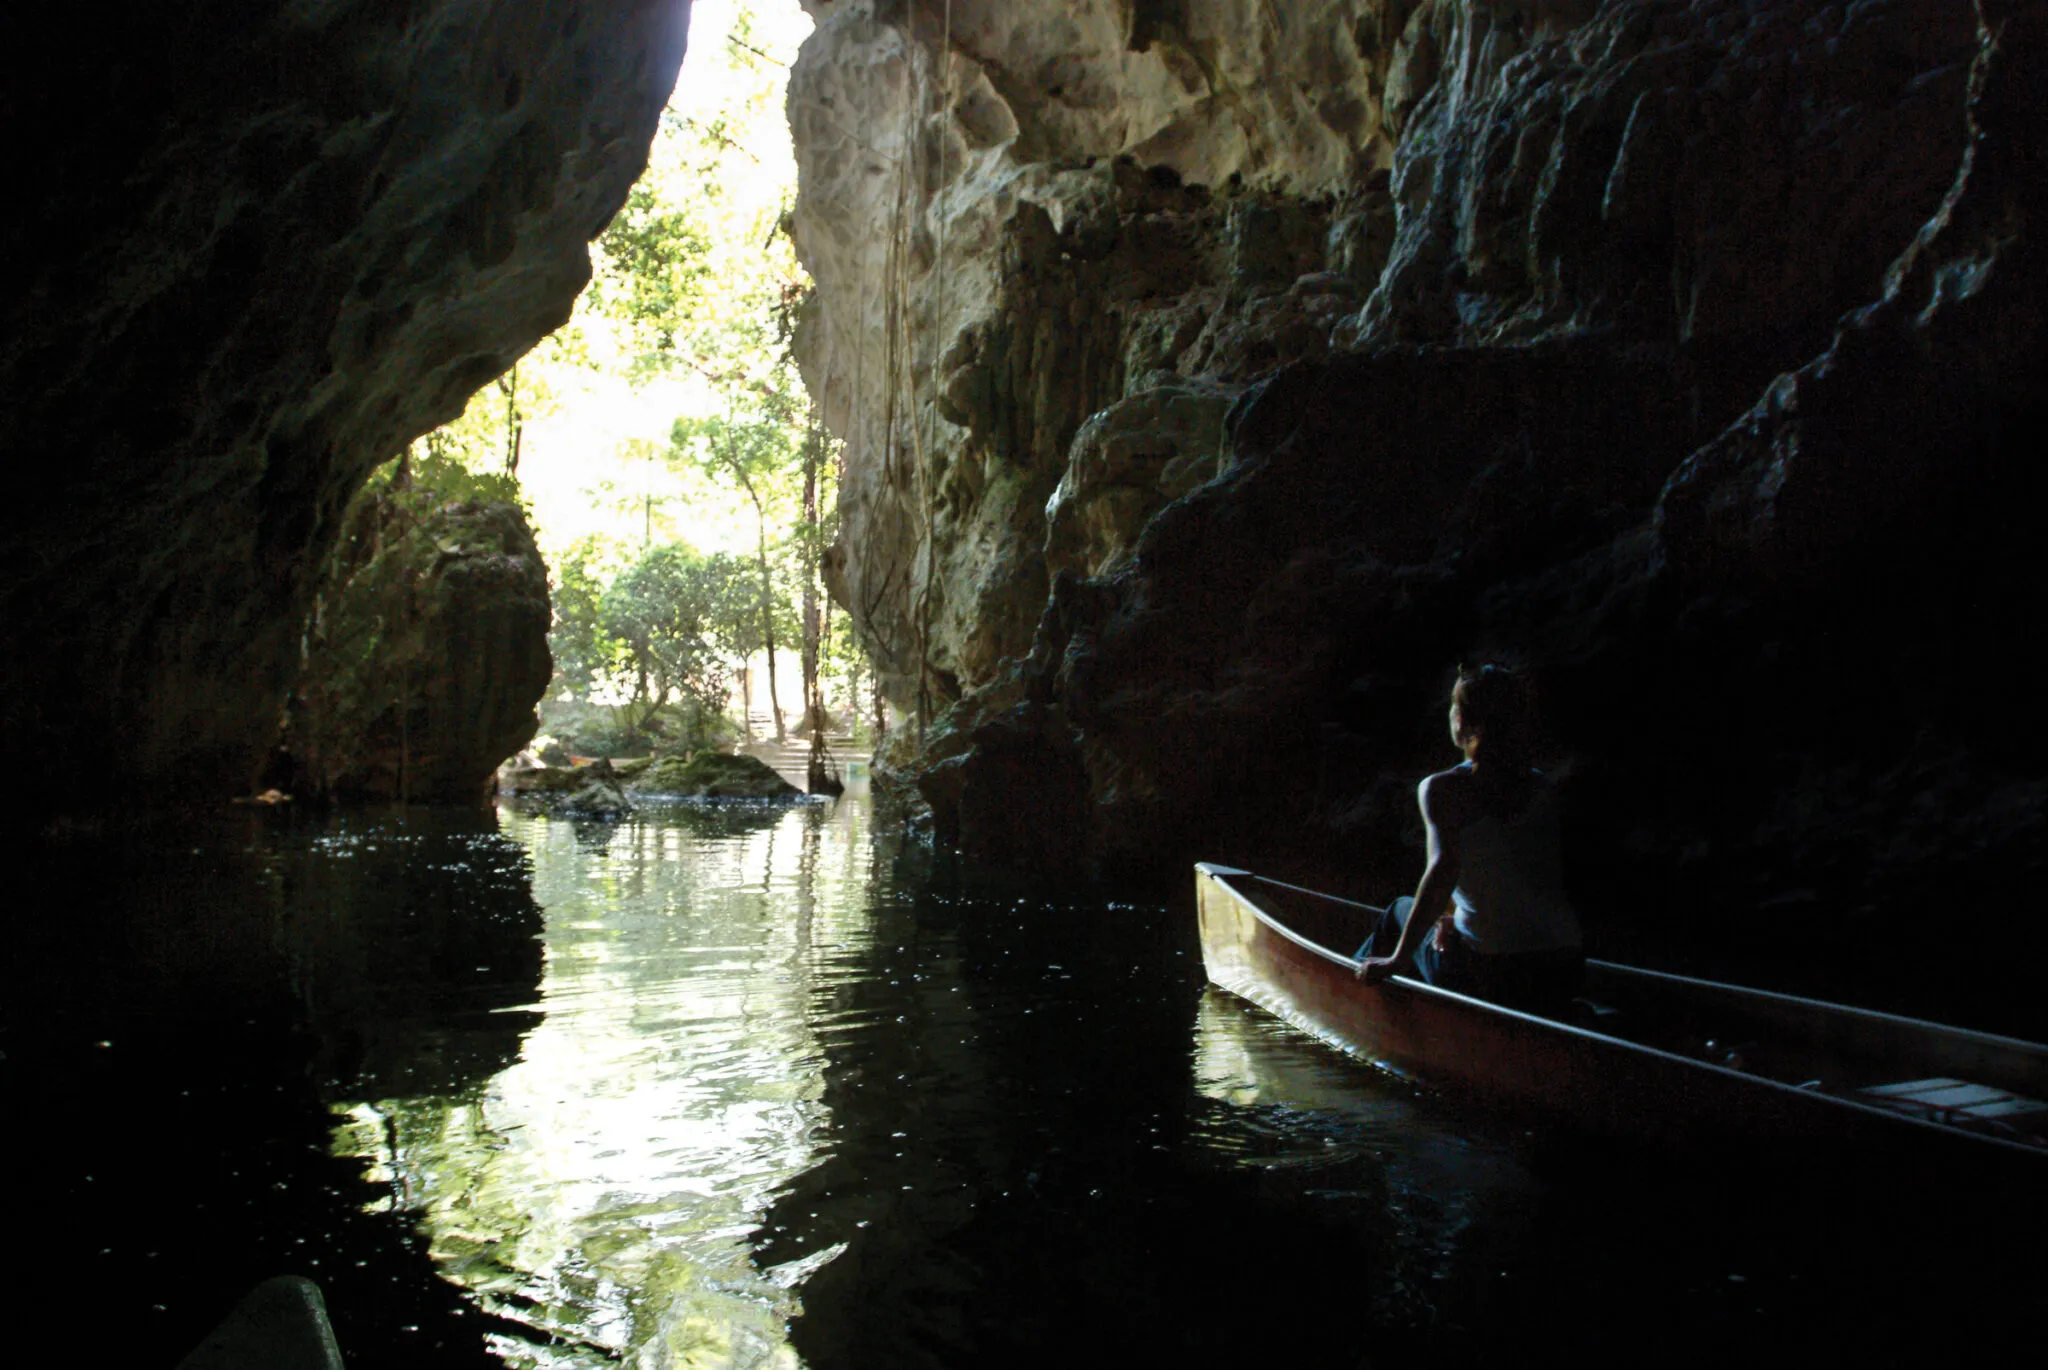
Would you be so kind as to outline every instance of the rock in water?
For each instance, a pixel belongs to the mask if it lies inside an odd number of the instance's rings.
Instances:
[[[626,784],[631,795],[728,799],[790,799],[802,797],[802,792],[790,784],[763,761],[748,755],[702,752],[688,758],[673,756],[659,757]]]
[[[319,1287],[310,1279],[294,1276],[278,1276],[260,1283],[179,1366],[177,1370],[245,1370],[260,1365],[272,1370],[343,1370],[343,1363]]]
[[[551,619],[546,572],[520,507],[507,501],[443,501],[416,490],[386,489],[367,490],[352,507],[330,581],[317,598],[302,676],[289,711],[288,740],[301,792],[338,798],[476,803],[488,794],[498,764],[524,746],[538,729],[535,707],[552,673],[546,638]]]

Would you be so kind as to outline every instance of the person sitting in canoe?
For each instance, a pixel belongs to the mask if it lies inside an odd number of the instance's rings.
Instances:
[[[1579,920],[1562,890],[1558,799],[1554,782],[1530,764],[1534,716],[1525,680],[1511,669],[1490,665],[1460,675],[1452,692],[1449,719],[1452,740],[1465,754],[1464,764],[1426,777],[1417,789],[1427,842],[1427,866],[1414,896],[1395,901],[1359,953],[1358,978],[1375,985],[1395,974],[1413,974],[1430,984],[1534,1012],[1557,1013],[1578,993],[1584,967]]]

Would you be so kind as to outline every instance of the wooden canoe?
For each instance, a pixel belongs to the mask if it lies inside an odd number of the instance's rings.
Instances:
[[[1203,863],[1195,871],[1205,969],[1212,982],[1380,1066],[1559,1117],[1600,1132],[1687,1144],[1731,1139],[1967,1143],[1971,1151],[2048,1155],[2048,1047],[1899,1016],[1589,960],[1586,998],[1573,1006],[1577,1021],[1553,1021],[1400,977],[1373,988],[1358,982],[1351,950],[1363,943],[1378,909],[1265,879],[1244,871]]]

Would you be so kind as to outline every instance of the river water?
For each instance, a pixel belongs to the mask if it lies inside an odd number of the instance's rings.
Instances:
[[[1135,1363],[1349,1365],[1903,1358],[1916,1346],[1950,1359],[2011,1332],[2037,1297],[2039,1183],[1908,1171],[1883,1157],[1691,1163],[1603,1148],[1378,1074],[1204,986],[1189,904],[967,879],[848,801],[647,810],[622,823],[568,822],[532,813],[249,814],[137,838],[46,843],[35,852],[5,1042],[14,1134],[46,1218],[16,1229],[32,1259],[13,1343],[48,1355],[116,1345],[126,1363],[170,1366],[256,1279],[291,1270],[321,1281],[350,1365],[877,1367]]]

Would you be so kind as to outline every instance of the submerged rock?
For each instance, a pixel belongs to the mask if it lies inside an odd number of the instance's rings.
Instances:
[[[673,756],[657,757],[629,781],[625,789],[633,795],[646,796],[728,799],[789,799],[802,797],[802,792],[758,758],[742,754],[699,752],[686,757]]]

